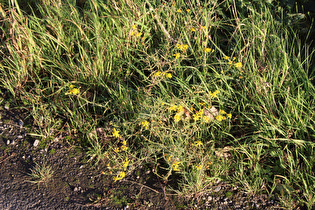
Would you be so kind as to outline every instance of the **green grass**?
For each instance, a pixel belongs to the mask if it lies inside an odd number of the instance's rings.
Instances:
[[[47,162],[43,162],[41,165],[37,163],[34,164],[36,164],[34,168],[32,170],[31,168],[31,173],[28,174],[29,176],[32,180],[27,180],[27,181],[38,185],[38,188],[41,183],[43,183],[47,188],[47,183],[51,180],[54,172],[52,169],[53,168],[45,163]]]
[[[282,21],[284,11],[277,11],[267,4],[262,4],[258,7],[239,4],[229,1],[211,1],[200,5],[196,0],[189,4],[184,1],[153,3],[144,0],[118,1],[108,4],[104,1],[88,0],[83,10],[77,10],[73,1],[68,3],[51,0],[43,0],[37,5],[36,14],[25,14],[16,4],[6,7],[2,6],[0,12],[3,20],[0,24],[2,30],[1,41],[0,84],[3,91],[7,90],[14,99],[21,102],[21,108],[27,108],[37,128],[32,135],[48,145],[56,136],[67,136],[67,143],[87,147],[87,157],[96,163],[103,162],[107,164],[107,170],[100,172],[110,175],[117,181],[126,177],[142,165],[151,165],[154,173],[167,184],[166,191],[186,195],[206,191],[208,186],[216,180],[223,180],[243,187],[245,191],[254,194],[266,193],[279,195],[284,207],[304,206],[311,208],[315,205],[314,147],[315,131],[314,109],[314,74],[311,69],[314,51],[300,39],[297,32]]]

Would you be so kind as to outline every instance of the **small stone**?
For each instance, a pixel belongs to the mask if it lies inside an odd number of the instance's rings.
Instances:
[[[10,140],[7,140],[7,145],[11,144],[10,143]]]
[[[36,147],[38,146],[40,141],[39,140],[35,140],[33,146]]]
[[[24,137],[22,135],[18,135],[17,137],[18,139],[22,139]]]
[[[25,123],[21,120],[18,120],[18,124],[22,127],[24,124]]]
[[[221,186],[217,186],[219,187],[216,187],[214,191],[217,192],[219,192],[221,190]]]

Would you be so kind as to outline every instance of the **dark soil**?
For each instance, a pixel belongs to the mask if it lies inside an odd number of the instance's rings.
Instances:
[[[70,145],[61,139],[52,140],[47,149],[42,149],[34,145],[35,138],[31,138],[28,134],[27,123],[23,122],[23,117],[26,117],[27,113],[22,113],[17,110],[3,108],[0,113],[0,209],[123,209],[244,209],[279,209],[279,203],[266,195],[254,196],[249,196],[240,189],[222,182],[216,182],[205,193],[183,197],[164,193],[164,186],[156,176],[151,172],[150,167],[143,167],[135,170],[133,174],[127,176],[122,180],[114,183],[112,177],[100,173],[106,168],[104,164],[94,165],[86,160],[85,150],[79,146]],[[28,181],[34,181],[30,175],[36,164],[45,164],[51,166],[54,173],[51,179],[45,182],[33,183]]]

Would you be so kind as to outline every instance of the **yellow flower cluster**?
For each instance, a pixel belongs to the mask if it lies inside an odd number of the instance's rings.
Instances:
[[[139,37],[143,34],[140,32],[138,32],[137,25],[132,25],[131,29],[129,33],[130,36],[134,36]]]
[[[170,155],[167,159],[167,160],[170,164],[172,166],[172,170],[176,171],[180,171],[179,166],[179,165],[181,162],[178,158],[174,158],[173,155]],[[167,156],[167,154],[164,155]]]
[[[115,147],[114,150],[115,153],[117,153],[121,151],[127,151],[128,149],[126,140],[122,140],[121,143],[120,149],[119,147]],[[112,134],[112,136],[116,138],[120,137],[119,132],[120,131],[117,131],[114,127]]]
[[[69,88],[69,90],[64,94],[67,95],[78,95],[80,92],[78,88],[74,88],[76,87],[74,85],[70,85]]]
[[[237,68],[239,69],[242,68],[242,63],[240,62],[235,63],[236,57],[233,57],[231,61],[230,57],[226,56],[222,58],[225,60],[228,60],[228,64],[232,66],[233,65]]]
[[[127,143],[124,139],[122,142],[121,150],[123,151],[127,151],[128,150]]]
[[[174,105],[168,108],[171,111],[177,111],[177,112],[174,116],[174,120],[176,123],[180,121],[182,119],[189,120],[190,118],[190,112],[185,108],[181,105],[177,106],[179,105]]]
[[[216,117],[217,120],[220,121],[227,120],[225,119],[230,118],[231,119],[232,118],[232,114],[228,113],[230,114],[227,113],[223,110],[219,110],[219,115],[217,116]]]
[[[202,165],[200,164],[199,163],[196,167],[197,170],[201,170],[202,169]]]
[[[158,78],[165,77],[169,79],[172,78],[172,74],[171,73],[167,73],[159,71],[157,72],[153,75],[154,78]]]
[[[124,171],[126,171],[130,161],[127,157],[125,161],[123,164]]]
[[[193,120],[196,121],[197,121],[202,118],[203,114],[203,109],[202,109],[198,111],[194,114],[193,115]]]
[[[214,51],[214,49],[208,48],[204,48],[204,52],[209,53],[211,52],[212,54]]]
[[[180,163],[182,162],[179,161],[177,161],[172,164],[172,169],[175,171],[180,171],[179,167],[178,169]]]
[[[175,112],[176,112],[174,116],[173,117],[175,123],[177,123],[182,120],[189,121],[190,121],[191,118],[195,122],[200,120],[205,123],[209,123],[211,121],[215,119],[219,121],[222,121],[227,119],[228,118],[232,119],[232,114],[228,113],[227,113],[223,110],[219,110],[219,111],[214,107],[203,108],[199,110],[195,110],[192,105],[189,110],[180,105],[173,105],[168,108],[168,110]],[[213,92],[215,93],[211,93],[211,97],[217,97],[218,91]],[[206,104],[204,103],[199,103],[199,104],[204,106]]]
[[[177,54],[173,54],[173,55],[175,58],[176,59],[180,58],[180,53],[175,53]]]
[[[124,178],[125,176],[125,172],[123,171],[119,171],[117,175],[115,175],[117,176],[113,178],[114,182],[115,182]]]
[[[187,50],[188,48],[188,45],[186,44],[177,44],[177,49],[181,50],[184,54]]]
[[[177,9],[176,12],[181,13],[182,13],[182,10],[181,9]],[[186,12],[189,13],[190,11],[190,9],[186,9]]]
[[[217,95],[221,92],[218,90],[214,91],[213,94],[210,90],[209,93],[211,100],[213,98],[217,98]]]

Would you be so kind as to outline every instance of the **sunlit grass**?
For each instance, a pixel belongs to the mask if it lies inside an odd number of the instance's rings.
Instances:
[[[38,15],[26,15],[15,4],[1,12],[3,33],[1,52],[1,88],[8,90],[15,99],[22,102],[21,106],[28,108],[37,128],[31,135],[48,144],[54,137],[62,135],[69,143],[88,147],[87,157],[96,164],[105,163],[107,167],[99,173],[111,176],[114,182],[125,179],[137,168],[144,164],[149,164],[153,173],[166,183],[166,190],[185,195],[207,191],[213,182],[220,180],[242,186],[245,191],[252,194],[266,193],[277,194],[284,205],[292,199],[309,207],[314,205],[315,182],[314,177],[314,87],[311,81],[309,69],[313,54],[304,43],[300,43],[297,33],[277,20],[279,14],[262,5],[259,13],[251,7],[246,14],[239,11],[227,1],[200,4],[196,3],[187,4],[183,1],[165,2],[161,4],[151,4],[147,1],[118,1],[111,4],[94,0],[87,1],[82,11],[77,10],[74,4],[60,1],[47,0],[37,6]]]

